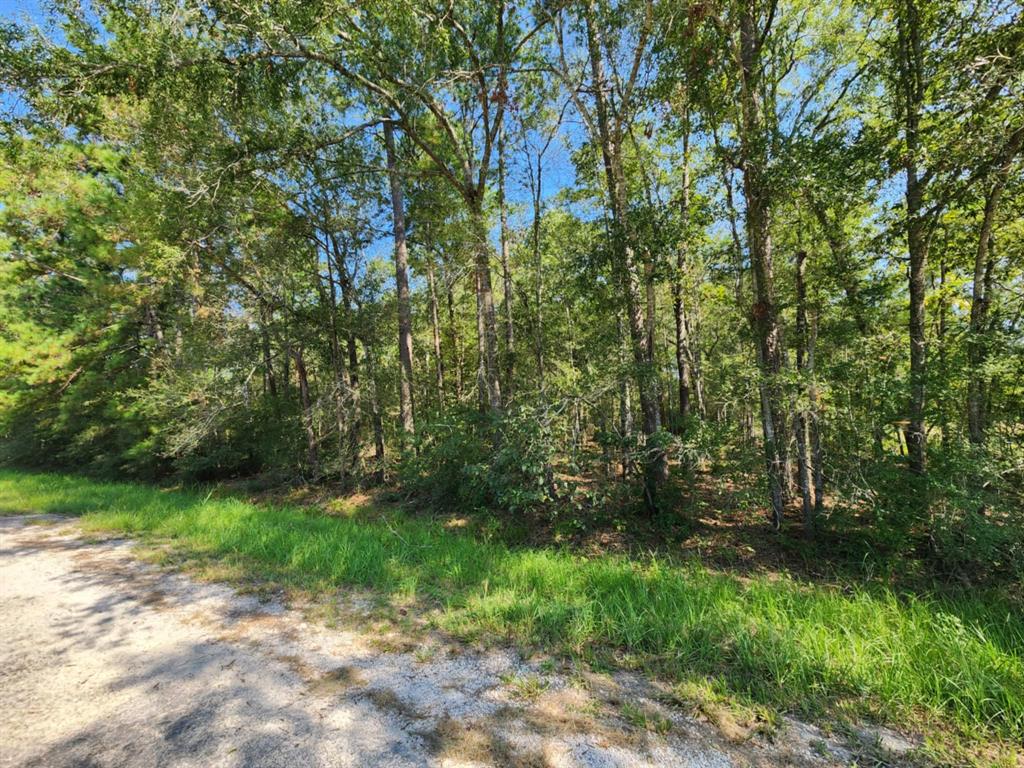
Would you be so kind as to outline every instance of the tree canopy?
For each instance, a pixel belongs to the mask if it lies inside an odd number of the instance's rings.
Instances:
[[[928,555],[943,571],[962,574],[981,566],[1021,574],[1024,446],[1024,24],[1016,4],[999,0],[798,0],[505,2],[173,0],[64,0],[49,11],[3,23],[0,74],[5,87],[0,155],[0,436],[7,461],[158,478],[174,475],[197,481],[254,476],[355,487],[386,482],[417,498],[583,527],[591,520],[692,521],[708,514],[700,500],[727,484],[784,535],[864,535]]]

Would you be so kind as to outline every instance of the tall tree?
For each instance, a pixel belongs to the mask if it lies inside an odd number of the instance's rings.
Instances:
[[[387,119],[383,125],[392,210],[394,245],[394,259],[398,320],[398,342],[400,373],[399,379],[400,401],[400,424],[403,434],[410,435],[414,432],[413,359],[412,327],[408,272],[408,255],[403,191],[396,152],[393,123]]]
[[[640,108],[638,85],[645,59],[649,54],[654,21],[652,0],[642,1],[635,28],[619,30],[621,46],[626,39],[633,44],[633,53],[626,77],[608,78],[606,58],[617,49],[605,36],[603,27],[613,15],[612,9],[599,7],[596,0],[589,0],[581,11],[581,22],[592,103],[589,107],[584,103],[581,86],[576,83],[566,61],[564,34],[559,26],[560,73],[572,93],[575,105],[601,155],[610,217],[610,242],[615,272],[625,299],[624,312],[628,328],[634,373],[640,404],[642,432],[648,442],[644,447],[643,471],[645,503],[650,512],[658,510],[658,488],[668,477],[667,457],[658,437],[661,426],[657,375],[645,315],[644,287],[645,279],[637,248],[637,240],[628,205],[628,188],[625,167],[625,141],[629,126]],[[628,20],[628,15],[622,14],[617,17]]]

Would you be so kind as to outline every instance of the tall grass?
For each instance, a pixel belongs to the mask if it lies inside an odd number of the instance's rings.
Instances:
[[[192,554],[212,557],[239,567],[250,575],[308,589],[361,586],[439,606],[443,626],[462,635],[490,635],[579,655],[626,654],[666,677],[682,681],[711,679],[726,693],[807,716],[836,711],[879,718],[896,724],[945,723],[970,736],[1024,740],[1024,619],[1007,600],[991,594],[933,597],[899,595],[877,587],[828,588],[781,577],[742,579],[693,566],[609,556],[589,559],[555,550],[518,550],[456,534],[429,520],[400,516],[369,520],[337,518],[294,507],[261,505],[134,485],[97,482],[76,477],[0,471],[0,513],[50,512],[80,515],[86,528],[168,538]]]

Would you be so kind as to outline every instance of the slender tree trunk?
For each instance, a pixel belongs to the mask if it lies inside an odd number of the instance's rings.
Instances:
[[[270,334],[267,332],[265,322],[260,322],[260,349],[263,354],[263,374],[266,381],[266,390],[272,399],[278,398],[278,382],[274,379],[273,372],[273,358],[270,352]]]
[[[918,166],[920,147],[919,121],[924,98],[923,70],[917,0],[905,0],[897,18],[899,49],[899,65],[905,135],[904,171],[905,175],[906,230],[909,261],[909,323],[910,355],[909,420],[907,436],[911,470],[919,475],[925,472],[927,440],[924,418],[926,391],[926,364],[927,360],[925,303],[926,293],[925,277],[928,251],[928,241],[925,218],[922,211],[926,183],[921,178]]]
[[[689,145],[689,107],[687,106],[684,118],[686,125],[683,141],[683,177],[681,211],[684,232],[677,253],[676,268],[673,274],[672,287],[675,327],[675,353],[678,377],[679,419],[680,425],[685,425],[690,413],[691,372],[688,333],[683,295],[683,278],[688,267],[690,188]]]
[[[504,396],[506,401],[510,401],[513,395],[515,363],[515,345],[513,315],[513,285],[510,264],[510,237],[508,225],[508,215],[505,191],[505,155],[504,130],[499,133],[497,142],[498,162],[498,195],[500,222],[501,265],[503,282],[503,291],[502,304],[504,325],[505,345]]]
[[[483,307],[481,291],[481,282],[479,270],[475,269],[473,274],[474,282],[474,294],[476,298],[476,315],[477,361],[477,393],[478,407],[482,413],[486,410],[488,403],[488,379],[487,356],[486,329],[485,311]]]
[[[619,416],[619,432],[623,447],[621,467],[622,471],[622,479],[626,480],[632,472],[632,455],[631,450],[634,427],[634,420],[629,384],[627,376],[621,376],[619,381],[620,385],[619,399],[620,403]],[[628,344],[621,315],[617,319],[619,359],[620,369],[625,369],[627,356],[623,350]]]
[[[808,418],[806,411],[802,410],[797,414],[796,423],[799,485],[805,537],[809,538],[813,537],[814,525],[814,513],[813,492],[810,461],[810,440]]]
[[[190,252],[190,257],[188,274],[189,290],[189,317],[193,322],[198,314],[203,302],[203,290],[201,278],[201,264],[199,252],[200,248],[192,248]]]
[[[376,370],[375,357],[371,345],[364,342],[364,358],[367,376],[369,380],[369,388],[372,426],[374,436],[375,480],[379,483],[385,480],[385,449],[383,424]]]
[[[825,488],[822,445],[821,441],[822,423],[822,412],[817,387],[814,376],[815,368],[815,357],[817,334],[817,316],[811,323],[807,340],[807,350],[806,369],[809,377],[808,394],[810,405],[810,413],[811,463],[813,470],[814,494],[814,506],[815,520],[819,519],[824,509],[824,498]]]
[[[267,311],[265,307],[261,305],[260,316],[261,352],[263,357],[264,373],[268,395],[276,401],[277,395],[277,385],[274,373],[269,332],[267,327],[268,323]]]
[[[572,311],[567,304],[565,308],[566,324],[568,332],[568,342],[567,346],[570,380],[575,384],[579,379],[578,371],[576,365],[576,351],[577,341],[575,335],[575,326]],[[572,402],[571,441],[572,449],[574,454],[578,452],[582,445],[581,418],[578,398],[573,398]]]
[[[685,424],[691,412],[690,398],[692,385],[691,375],[690,356],[687,348],[689,343],[687,325],[685,315],[685,309],[680,282],[678,278],[673,286],[673,296],[676,338],[675,351],[678,380],[679,418],[681,424]],[[682,268],[678,265],[684,257],[680,256],[677,262],[677,269]]]
[[[734,201],[732,177],[728,168],[723,165],[722,178],[726,194],[726,206],[729,220],[735,263],[735,278],[733,283],[734,299],[737,307],[745,312],[752,336],[758,336],[754,313],[745,311],[746,303],[743,278],[745,268],[737,221],[738,217]],[[754,416],[750,409],[745,405],[741,416],[745,443],[749,444],[753,442],[753,428]],[[760,376],[758,383],[758,393],[760,405],[765,406],[769,401],[764,377]],[[755,350],[759,371],[762,369],[762,351],[759,343],[755,343]],[[771,474],[771,462],[766,466],[770,478]],[[764,414],[764,406],[760,411]]]
[[[927,356],[925,321],[925,300],[926,296],[925,273],[927,254],[927,245],[920,219],[921,197],[918,181],[907,181],[908,216],[911,220],[908,227],[908,238],[910,258],[909,281],[910,310],[909,321],[910,349],[910,415],[907,435],[911,469],[916,473],[923,474],[925,470],[926,444],[927,440],[924,419],[926,388],[925,384]],[[907,173],[908,179],[916,177],[916,170],[908,166]]]
[[[946,260],[944,254],[940,254],[939,263],[939,302],[936,335],[936,340],[938,348],[939,364],[939,371],[947,371],[947,359],[946,338],[948,323],[949,302],[945,292],[947,276]],[[940,434],[943,447],[948,447],[950,442],[950,428],[945,407],[939,407]]]
[[[621,131],[618,125],[612,125],[606,100],[607,83],[604,73],[602,48],[595,22],[593,4],[591,0],[586,17],[587,42],[594,90],[595,110],[612,216],[612,244],[617,269],[626,299],[626,311],[642,420],[642,428],[646,441],[644,449],[644,491],[646,507],[651,514],[658,510],[657,489],[667,479],[668,469],[665,450],[652,442],[660,428],[658,383],[644,317],[644,302],[642,296],[643,275],[634,250],[632,229],[628,217],[626,186],[621,154]]]
[[[797,342],[796,359],[797,369],[806,380],[807,404],[799,408],[796,421],[799,465],[799,485],[801,493],[803,519],[805,536],[812,538],[815,526],[815,513],[818,508],[816,501],[816,481],[818,477],[815,454],[820,453],[820,445],[812,436],[816,420],[814,413],[816,395],[811,367],[813,361],[811,335],[809,329],[807,313],[806,266],[807,253],[801,249],[796,256],[796,287],[797,291],[796,322]]]
[[[743,286],[744,262],[737,221],[738,216],[734,200],[733,183],[730,170],[723,160],[721,175],[726,195],[726,207],[729,222],[734,260],[735,277],[733,283],[733,290],[735,302],[738,309],[743,309],[746,305]]]
[[[302,413],[302,422],[307,442],[307,453],[306,462],[311,474],[315,479],[319,474],[319,461],[317,439],[314,425],[308,376],[304,361],[302,345],[300,345],[292,349],[299,386],[300,402]]]
[[[747,239],[754,279],[756,298],[752,314],[759,345],[759,362],[764,385],[761,390],[763,440],[771,502],[771,521],[776,529],[782,526],[783,498],[787,481],[786,469],[787,443],[780,377],[783,367],[782,331],[775,300],[770,229],[771,215],[769,183],[765,177],[767,162],[767,130],[764,124],[760,93],[761,65],[760,54],[764,36],[758,31],[753,1],[745,0],[740,22],[741,94],[741,119],[740,144],[746,214]]]
[[[146,302],[145,309],[146,320],[149,326],[150,335],[157,343],[157,347],[162,350],[165,348],[165,335],[157,313],[152,304]]]
[[[403,434],[410,435],[414,433],[413,367],[412,330],[408,275],[408,258],[403,195],[401,181],[397,166],[393,127],[391,121],[384,121],[384,132],[393,216],[393,226],[395,249],[395,264],[399,335],[398,342],[400,369],[399,383],[400,425]]]
[[[361,442],[362,420],[362,408],[357,343],[355,332],[350,332],[347,341],[349,362],[351,401],[349,425],[348,456],[352,470],[357,471],[362,467]]]
[[[657,328],[656,324],[657,306],[654,260],[648,256],[643,262],[645,301],[645,311],[644,324],[646,335],[646,345],[650,355],[653,356],[653,352],[656,348],[656,334]]]
[[[994,181],[987,192],[982,222],[975,253],[968,341],[968,353],[969,373],[967,406],[969,438],[972,443],[979,445],[985,442],[986,400],[986,385],[984,369],[988,351],[988,314],[992,299],[993,277],[995,264],[994,255],[993,229],[1001,197],[1010,172],[1012,158],[1019,153],[1024,142],[1024,130],[1018,130],[1010,140],[1005,154],[1009,159],[998,170]]]
[[[435,284],[434,267],[432,258],[427,257],[427,272],[431,320],[433,346],[436,365],[436,383],[438,403],[439,407],[443,408],[445,404],[444,364],[442,354],[440,325],[439,320],[438,303]]]
[[[693,388],[693,392],[696,396],[698,413],[701,419],[707,418],[707,408],[704,391],[700,345],[700,339],[699,335],[692,325],[684,303],[683,310],[683,320],[686,336],[686,344],[685,349],[689,363]]]
[[[282,362],[283,373],[282,375],[283,393],[285,400],[290,400],[291,396],[291,378],[290,363],[292,356],[292,349],[290,344],[286,338],[283,344],[283,348],[284,352]]]
[[[544,360],[543,309],[543,265],[540,244],[540,235],[542,208],[542,153],[537,156],[535,189],[533,191],[533,212],[532,235],[533,260],[535,273],[534,277],[535,309],[535,353],[538,381],[538,388],[542,393],[544,389],[545,365]]]
[[[338,457],[342,484],[346,484],[348,463],[346,459],[347,437],[346,401],[349,389],[345,353],[341,346],[338,325],[337,301],[335,293],[335,282],[331,260],[328,254],[327,263],[327,276],[328,280],[325,292],[328,303],[331,357],[334,379],[335,418],[337,430]]]
[[[346,343],[348,360],[347,371],[348,376],[349,412],[347,435],[347,445],[348,473],[357,474],[362,464],[361,445],[362,416],[358,350],[357,351],[356,316],[353,308],[358,306],[344,258],[344,252],[333,242],[333,246],[337,279],[341,289],[342,308],[346,319]]]
[[[783,504],[787,505],[795,498],[799,490],[798,485],[798,472],[795,465],[795,456],[796,436],[795,429],[785,429],[785,441],[782,448],[784,467]],[[787,393],[788,409],[782,412],[780,418],[787,424],[796,424],[797,407],[795,394],[792,392]],[[783,368],[788,368],[788,356],[784,356],[783,363]]]
[[[450,339],[450,344],[455,357],[455,370],[456,400],[461,402],[464,390],[463,378],[464,360],[455,309],[454,290],[454,281],[444,261],[441,262],[442,272],[441,278],[445,287],[448,322],[448,332]]]
[[[502,409],[502,395],[498,368],[496,322],[490,271],[490,254],[491,250],[485,217],[479,201],[473,200],[471,214],[475,239],[475,282],[477,301],[478,361],[478,385],[482,400],[493,413],[500,413]]]

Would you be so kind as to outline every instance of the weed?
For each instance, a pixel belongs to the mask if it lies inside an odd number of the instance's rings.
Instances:
[[[531,701],[536,699],[547,690],[550,685],[549,681],[534,675],[503,675],[500,680],[512,689],[517,697],[526,700]]]
[[[644,707],[627,702],[622,705],[620,712],[623,718],[631,727],[663,735],[667,734],[671,729],[671,721],[650,707]]]

